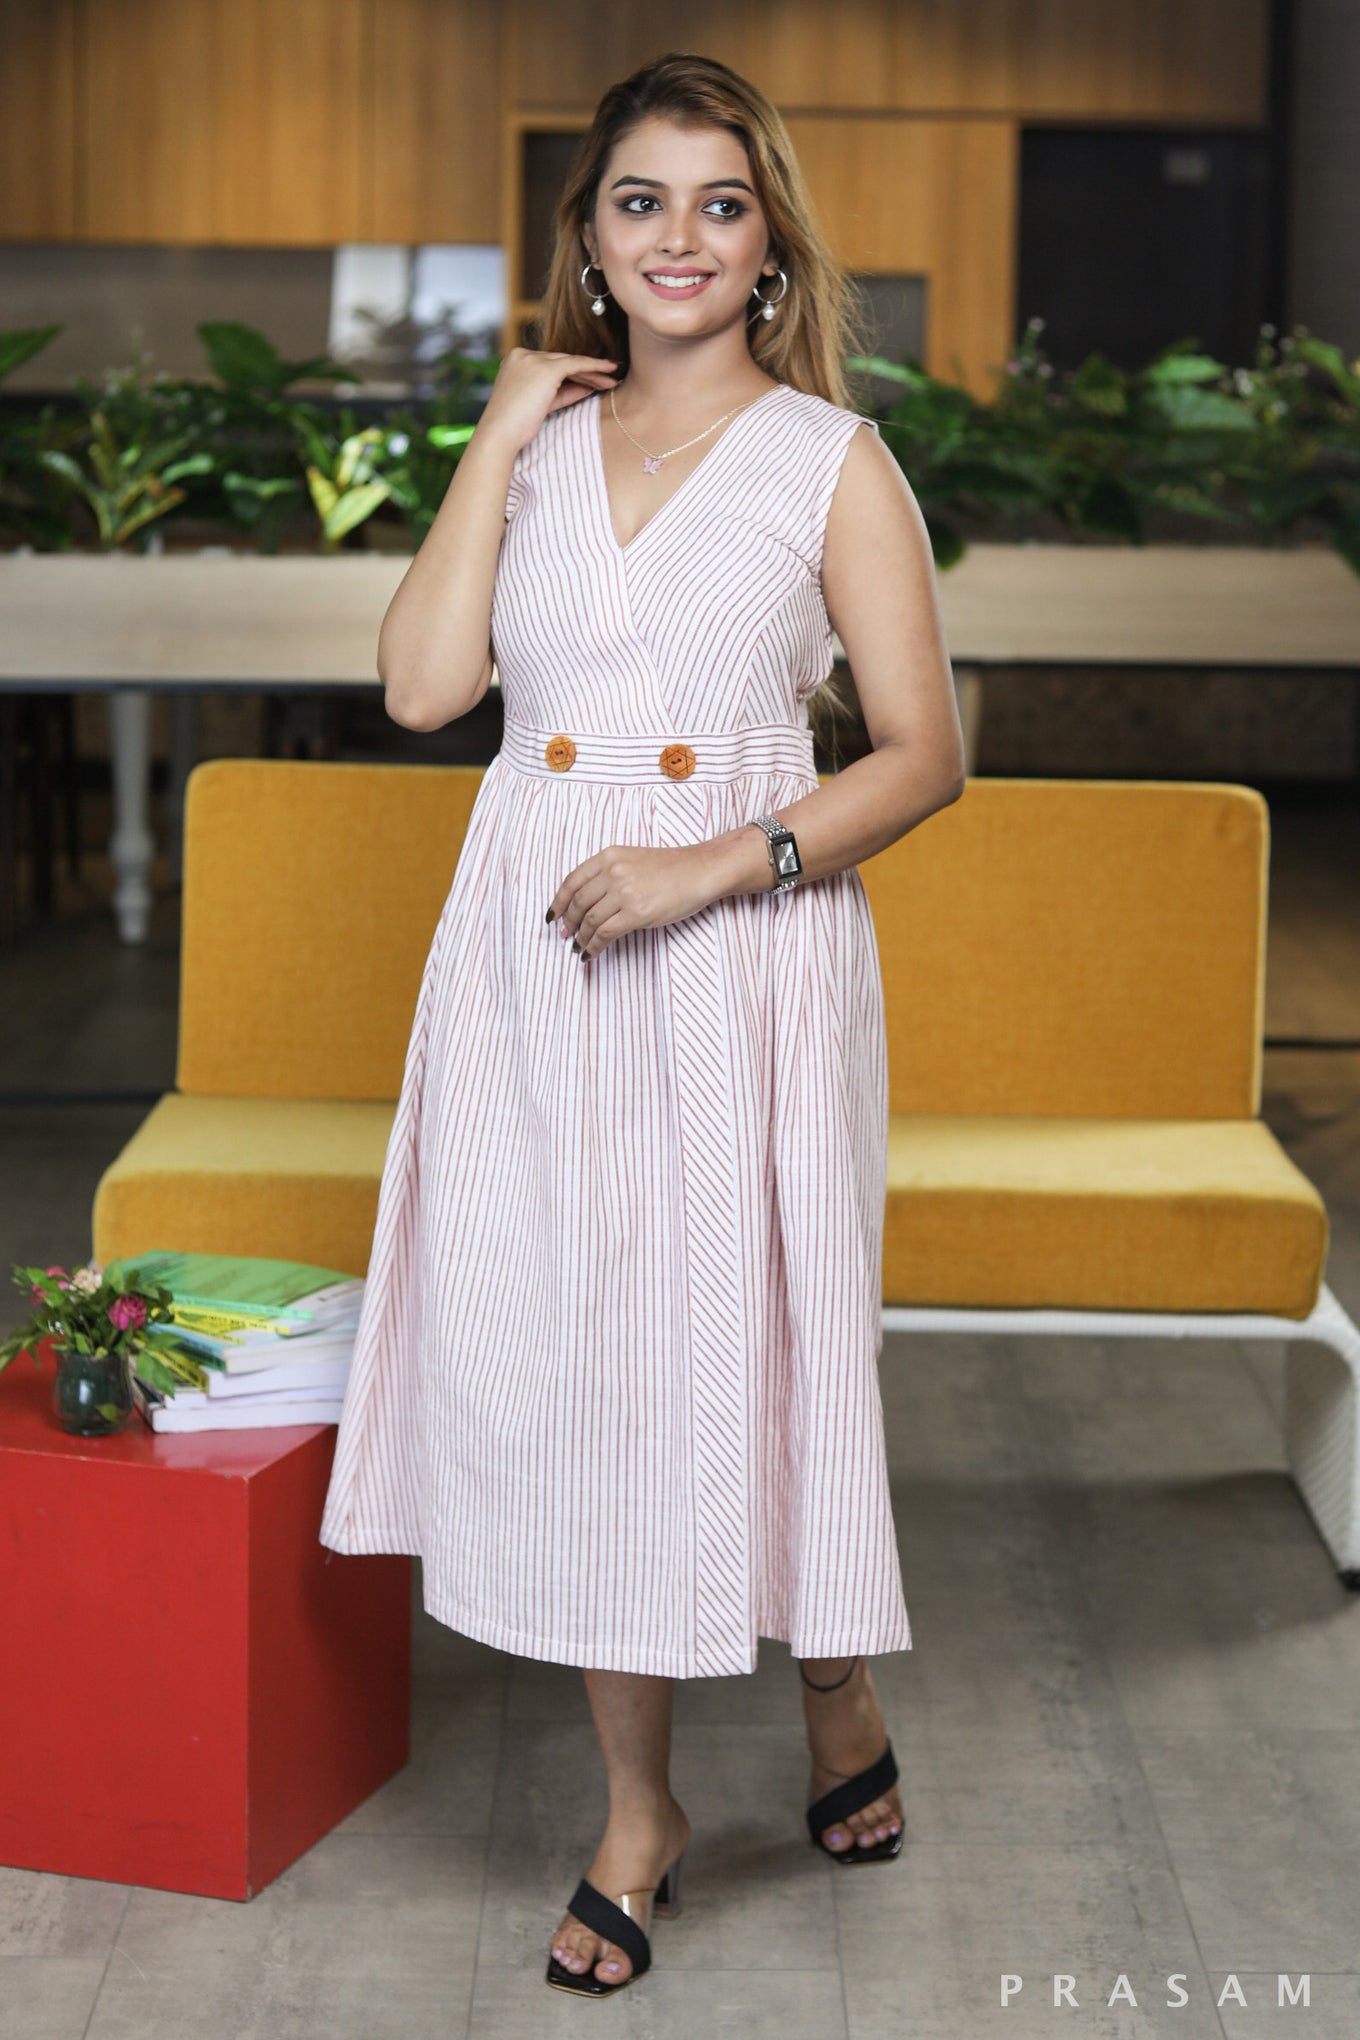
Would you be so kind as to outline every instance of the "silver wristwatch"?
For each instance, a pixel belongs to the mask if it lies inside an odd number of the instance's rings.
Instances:
[[[770,862],[777,876],[771,890],[777,892],[791,889],[797,885],[803,870],[794,835],[773,814],[763,814],[752,819],[752,825],[761,827],[768,839]]]

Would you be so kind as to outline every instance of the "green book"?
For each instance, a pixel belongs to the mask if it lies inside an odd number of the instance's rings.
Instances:
[[[332,1269],[278,1259],[151,1250],[118,1258],[126,1274],[159,1284],[170,1290],[177,1322],[182,1310],[184,1323],[220,1334],[232,1328],[284,1337],[314,1330],[356,1313],[364,1291],[364,1280]]]

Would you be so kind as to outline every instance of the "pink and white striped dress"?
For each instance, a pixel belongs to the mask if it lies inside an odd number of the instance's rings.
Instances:
[[[320,1535],[337,1552],[421,1554],[426,1610],[448,1626],[511,1653],[569,1664],[687,1678],[752,1672],[761,1635],[813,1657],[911,1648],[890,1502],[878,1373],[887,1120],[886,1038],[875,927],[854,866],[790,890],[724,897],[679,922],[626,935],[583,963],[544,913],[568,871],[609,844],[687,846],[817,788],[805,699],[831,669],[833,645],[819,574],[828,510],[858,415],[786,384],[744,407],[634,539],[621,546],[609,515],[597,394],[550,413],[515,463],[491,615],[506,734],[482,781],[426,965],[384,1170],[363,1312]]]

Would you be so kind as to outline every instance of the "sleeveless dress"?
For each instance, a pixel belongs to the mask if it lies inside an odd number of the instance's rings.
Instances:
[[[544,915],[566,874],[609,844],[688,846],[818,788],[805,699],[831,670],[834,646],[819,575],[829,504],[860,415],[783,383],[744,408],[632,541],[620,545],[609,514],[597,393],[551,413],[515,461],[492,605],[492,640],[505,702],[504,740],[481,782],[424,972],[381,1184],[363,1309],[319,1536],[337,1552],[421,1555],[425,1609],[445,1625],[507,1652],[566,1664],[688,1678],[753,1672],[762,1635],[806,1658],[911,1649],[889,1493],[878,1369],[888,1106],[883,991],[869,902],[855,867],[775,892],[726,896],[678,922],[631,932],[583,962]]]

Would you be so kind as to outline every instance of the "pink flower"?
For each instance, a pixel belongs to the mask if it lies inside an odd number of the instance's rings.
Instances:
[[[130,1294],[115,1298],[109,1307],[108,1315],[111,1323],[121,1330],[141,1327],[147,1321],[147,1309],[145,1301],[141,1296]]]
[[[44,1272],[50,1277],[58,1278],[60,1286],[64,1288],[68,1286],[67,1277],[67,1271],[61,1266],[49,1266]]]

